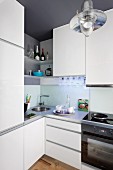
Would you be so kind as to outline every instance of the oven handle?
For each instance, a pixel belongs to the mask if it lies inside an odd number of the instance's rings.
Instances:
[[[94,134],[84,131],[82,133],[82,140],[84,140],[88,138],[93,138],[91,139],[97,140],[108,143],[113,144],[113,138],[108,137],[99,135],[98,134]]]

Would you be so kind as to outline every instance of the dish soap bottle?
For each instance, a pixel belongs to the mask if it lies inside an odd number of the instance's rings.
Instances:
[[[48,76],[52,76],[52,69],[51,69],[49,64],[49,69],[48,67],[45,71],[45,75]]]

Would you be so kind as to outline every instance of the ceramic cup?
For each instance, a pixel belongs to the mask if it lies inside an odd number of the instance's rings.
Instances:
[[[56,111],[59,112],[61,112],[62,108],[62,105],[57,105],[56,107]]]
[[[73,113],[74,111],[74,107],[70,107],[66,110],[70,113]]]

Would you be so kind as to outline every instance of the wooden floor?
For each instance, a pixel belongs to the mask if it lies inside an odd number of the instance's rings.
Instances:
[[[44,155],[41,159],[34,164],[29,170],[79,170],[77,169],[72,167],[57,160],[52,158],[45,155]]]

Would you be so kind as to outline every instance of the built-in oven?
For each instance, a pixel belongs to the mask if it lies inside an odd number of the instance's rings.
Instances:
[[[82,124],[82,162],[86,163],[95,167],[99,168],[103,170],[113,170],[113,129],[111,129],[103,127],[91,125],[86,124]]]

